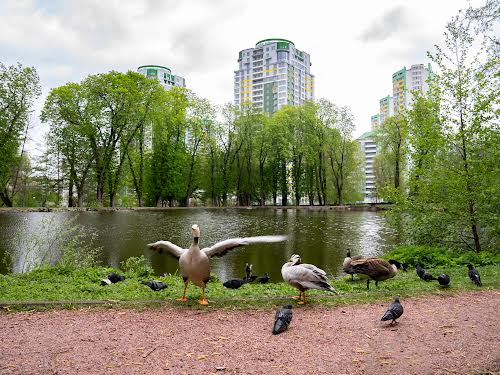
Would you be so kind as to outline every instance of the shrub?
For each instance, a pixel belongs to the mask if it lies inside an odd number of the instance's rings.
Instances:
[[[463,265],[471,263],[477,266],[500,264],[500,255],[489,252],[476,253],[471,251],[467,252],[434,247],[418,246],[402,246],[396,248],[385,255],[384,259],[394,259],[407,264],[413,266],[417,263],[421,263],[424,267],[434,268],[440,266],[452,266]]]
[[[148,277],[153,276],[154,272],[152,268],[149,264],[147,259],[142,255],[139,257],[130,257],[120,263],[122,269],[129,274],[129,277]]]

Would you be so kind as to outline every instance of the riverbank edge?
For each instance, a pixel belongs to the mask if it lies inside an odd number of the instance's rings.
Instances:
[[[235,298],[230,297],[209,299],[210,303],[208,306],[199,305],[196,299],[189,299],[185,304],[173,299],[125,300],[83,300],[39,301],[35,300],[27,301],[0,301],[0,313],[14,313],[24,311],[45,311],[89,308],[96,309],[107,309],[111,308],[126,309],[146,309],[163,308],[204,310],[208,311],[219,310],[223,311],[230,310],[264,310],[275,307],[288,302],[295,304],[289,296],[268,296],[267,301],[263,303],[262,298],[251,297]],[[372,295],[370,299],[357,293],[347,293],[335,296],[321,295],[317,294],[308,296],[309,303],[303,306],[296,306],[306,308],[336,308],[342,306],[350,306],[371,305],[385,303],[392,298],[392,294],[385,291],[377,295]],[[461,295],[473,294],[480,291],[500,295],[500,287],[488,287],[475,290],[467,289],[441,289],[432,291],[410,290],[398,296],[403,299],[413,299],[434,296],[445,298]],[[359,297],[354,299],[348,297]]]
[[[376,204],[343,205],[341,206],[310,206],[304,205],[296,206],[287,205],[289,206],[241,206],[219,207],[202,206],[190,207],[117,207],[113,208],[109,207],[104,207],[100,208],[94,207],[9,207],[0,207],[0,213],[7,212],[103,212],[126,211],[160,211],[183,210],[198,210],[202,209],[217,210],[258,210],[262,209],[269,210],[295,210],[318,211],[383,211],[390,208],[391,204],[376,203]]]

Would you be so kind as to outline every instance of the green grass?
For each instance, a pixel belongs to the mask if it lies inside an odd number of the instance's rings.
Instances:
[[[70,270],[57,267],[46,267],[24,274],[16,274],[0,275],[0,304],[8,306],[9,310],[67,308],[75,307],[75,303],[85,303],[85,301],[120,301],[120,305],[140,308],[167,305],[183,307],[193,307],[205,309],[223,308],[234,309],[259,308],[269,308],[291,302],[290,296],[298,294],[297,290],[285,283],[247,284],[236,290],[226,289],[216,278],[207,286],[207,297],[211,303],[208,307],[198,305],[197,301],[201,294],[201,289],[190,284],[187,292],[188,302],[184,303],[174,300],[181,295],[183,283],[179,276],[154,277],[137,276],[137,273],[125,273],[127,280],[111,285],[101,286],[100,281],[110,272],[124,272],[108,268],[87,268]],[[394,294],[403,298],[435,294],[452,294],[473,290],[500,289],[500,265],[488,265],[477,268],[481,275],[483,286],[479,288],[470,282],[465,265],[430,268],[426,269],[436,276],[444,272],[452,278],[449,288],[441,288],[437,282],[425,282],[419,279],[412,268],[407,273],[400,271],[395,278],[379,283],[378,289],[371,281],[370,290],[366,290],[366,281],[356,278],[352,282],[348,276],[330,281],[339,294],[313,290],[307,292],[309,306],[333,306],[380,301],[388,302]],[[156,293],[139,282],[152,278],[166,282],[169,287]],[[29,302],[50,302],[42,305],[24,304]]]

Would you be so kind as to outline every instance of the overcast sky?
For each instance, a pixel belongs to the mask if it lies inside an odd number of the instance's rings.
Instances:
[[[37,120],[39,108],[50,89],[71,81],[78,82],[90,74],[116,70],[125,72],[147,64],[169,66],[175,74],[185,76],[187,88],[217,104],[233,101],[233,73],[237,66],[238,51],[254,46],[257,41],[268,38],[283,38],[293,41],[297,48],[310,54],[312,63],[311,71],[315,76],[315,98],[326,98],[337,104],[350,106],[355,117],[356,137],[370,129],[370,117],[378,112],[379,99],[392,92],[392,73],[404,67],[409,68],[412,64],[429,62],[426,53],[436,44],[441,44],[446,24],[459,10],[468,7],[468,0],[365,1],[225,0],[73,0],[0,0],[0,61],[7,65],[18,62],[36,68],[41,78],[43,95],[33,119],[34,139],[38,139],[46,128]],[[472,1],[472,5],[482,5],[482,1]]]

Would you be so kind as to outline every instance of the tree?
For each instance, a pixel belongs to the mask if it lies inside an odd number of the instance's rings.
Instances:
[[[105,186],[107,181],[110,206],[114,208],[116,194],[119,187],[123,164],[127,159],[128,149],[139,131],[146,124],[156,99],[163,88],[156,80],[151,80],[138,73],[133,72],[121,73],[112,71],[108,73],[88,76],[82,84],[87,99],[92,106],[94,118],[86,125],[85,134],[89,138],[94,157],[97,186],[96,192],[99,205],[103,205]]]
[[[336,195],[336,204],[343,205],[345,193],[347,183],[351,175],[353,175],[359,166],[359,159],[356,158],[357,149],[355,144],[351,139],[354,128],[354,118],[349,107],[342,107],[338,109],[338,117],[335,123],[335,131],[329,131],[328,155],[333,176]]]
[[[387,193],[385,194],[387,198],[392,199],[403,192],[404,182],[404,172],[408,153],[407,144],[408,123],[404,114],[399,113],[394,116],[389,117],[379,126],[375,132],[375,139],[380,149],[380,154],[386,159],[388,164],[392,170],[391,174],[393,179],[392,183],[385,186]]]
[[[318,185],[318,194],[320,205],[325,205],[327,202],[327,174],[326,170],[327,166],[326,154],[327,154],[332,135],[332,130],[335,126],[338,120],[338,108],[334,103],[324,99],[320,99],[318,102],[317,114],[319,122],[317,129],[318,149],[317,147],[318,159],[317,175]]]
[[[498,248],[499,229],[498,210],[499,199],[497,190],[500,183],[499,130],[500,58],[498,46],[492,48],[498,37],[488,38],[486,34],[490,28],[484,24],[475,29],[471,14],[477,15],[482,12],[470,11],[453,18],[446,28],[444,47],[436,46],[435,52],[428,54],[440,72],[433,78],[431,95],[417,98],[413,110],[409,112],[409,137],[412,163],[410,171],[410,196],[400,205],[401,211],[409,213],[408,233],[414,242],[467,248],[479,252],[485,247]],[[483,33],[478,40],[474,34],[474,30]]]
[[[148,191],[149,201],[158,207],[167,204],[172,207],[175,200],[184,193],[182,177],[182,172],[184,167],[186,131],[187,125],[186,118],[189,104],[188,93],[185,89],[175,87],[161,95],[159,105],[154,107],[151,119],[152,130],[151,155],[147,163],[148,177]]]
[[[89,138],[86,135],[85,131],[93,117],[90,106],[80,85],[75,83],[71,83],[51,90],[45,102],[41,115],[42,122],[49,123],[50,127],[48,138],[48,145],[53,154],[61,153],[63,157],[63,163],[68,170],[68,207],[75,206],[73,199],[73,187],[76,187],[77,195],[77,207],[83,207],[84,189],[94,160]]]
[[[34,67],[24,67],[20,64],[9,66],[8,67],[0,63],[0,199],[4,205],[11,207],[13,197],[16,193],[17,173],[13,176],[10,171],[19,171],[19,168],[13,168],[20,162],[23,152],[19,153],[19,148],[26,140],[29,128],[29,116],[32,110],[33,103],[36,98],[40,96],[41,92],[39,77]]]
[[[187,121],[186,148],[187,155],[186,162],[183,169],[183,176],[182,181],[184,181],[183,195],[181,197],[180,202],[182,206],[188,206],[191,197],[193,193],[198,187],[200,183],[200,173],[199,169],[201,162],[201,152],[202,142],[206,141],[208,130],[215,121],[215,111],[208,100],[200,98],[192,93],[189,98],[189,107],[186,120]]]

